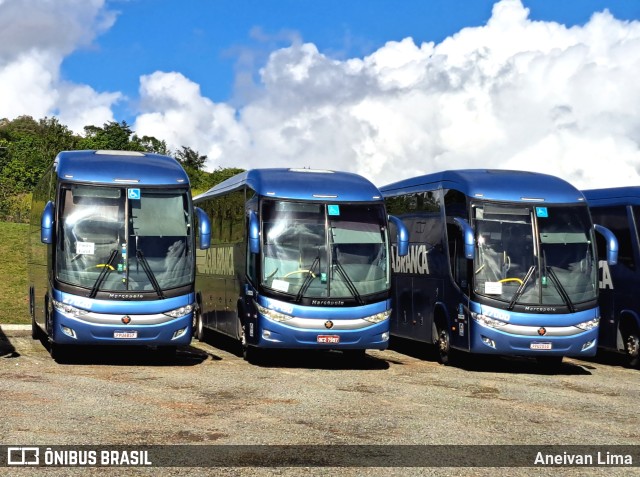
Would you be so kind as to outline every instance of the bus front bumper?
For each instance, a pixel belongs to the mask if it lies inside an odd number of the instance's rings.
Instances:
[[[191,342],[193,313],[163,323],[138,325],[121,323],[99,324],[86,322],[78,318],[70,317],[53,309],[54,317],[51,323],[54,323],[51,338],[53,342],[60,344],[91,345],[110,345],[175,346],[187,345]]]
[[[260,316],[260,322],[257,330],[253,330],[255,336],[251,337],[251,328],[249,332],[251,343],[264,348],[315,349],[331,349],[335,350],[346,349],[374,349],[383,350],[388,348],[389,340],[389,320],[387,319],[382,322],[355,329],[301,328],[290,326],[282,322],[273,321]]]
[[[587,357],[595,355],[597,349],[598,327],[566,336],[553,336],[551,328],[540,327],[540,334],[534,336],[530,335],[523,335],[504,332],[499,329],[476,325],[472,337],[469,350],[474,353],[510,355],[531,356],[554,356]]]

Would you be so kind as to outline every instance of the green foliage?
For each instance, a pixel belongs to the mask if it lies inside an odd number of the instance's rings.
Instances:
[[[140,139],[134,135],[132,140],[137,142],[143,147],[146,152],[159,154],[166,155],[170,155],[169,150],[165,141],[163,140],[158,140],[157,138],[150,136],[144,136]]]
[[[54,118],[46,118],[36,121],[28,116],[22,116],[13,121],[0,123],[0,146],[4,147],[0,151],[0,183],[2,187],[3,196],[0,200],[6,199],[6,194],[30,192],[44,172],[51,164],[60,150],[75,149],[78,140],[66,126],[62,125]]]
[[[175,152],[175,157],[185,169],[190,169],[199,171],[203,170],[207,159],[206,155],[202,156],[196,151],[186,146],[182,146],[181,150]]]
[[[210,173],[198,171],[202,176],[199,176],[197,181],[193,181],[191,174],[189,174],[191,182],[192,194],[195,198],[195,196],[205,192],[216,185],[231,177],[244,171],[244,169],[236,168],[218,168]]]
[[[22,116],[12,120],[0,119],[0,220],[20,222],[28,220],[31,192],[48,167],[50,167],[58,153],[65,150],[127,150],[172,155],[164,141],[151,136],[138,137],[125,121],[119,123],[114,121],[106,123],[101,127],[93,125],[86,126],[84,137],[76,135],[55,118],[45,118],[37,121],[29,116]],[[203,170],[207,160],[207,155],[201,155],[190,147],[182,146],[173,156],[180,162],[189,176],[194,195],[207,190],[216,184],[243,170],[235,168],[218,169],[211,174]]]
[[[0,281],[0,308],[2,312],[0,316],[0,323],[25,324],[30,323],[28,308],[28,284],[26,262],[26,240],[28,225],[3,222],[0,222],[0,235],[2,239],[0,243],[0,253],[3,258],[0,262],[0,273],[5,279]]]
[[[124,120],[120,123],[112,121],[104,124],[102,128],[92,125],[84,127],[85,137],[80,139],[79,144],[79,149],[98,150],[119,150],[146,151],[140,140],[135,135],[132,139],[133,132]]]

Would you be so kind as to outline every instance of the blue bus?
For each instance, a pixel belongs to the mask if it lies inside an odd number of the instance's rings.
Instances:
[[[212,248],[197,254],[197,310],[195,336],[202,340],[206,328],[239,340],[246,361],[256,361],[263,350],[269,348],[342,350],[356,356],[363,355],[366,349],[386,349],[389,340],[390,283],[388,222],[395,218],[388,218],[380,192],[371,182],[355,174],[325,170],[276,168],[250,170],[232,177],[193,199],[212,218]],[[398,223],[400,249],[407,243],[404,227]]]
[[[59,359],[72,349],[71,345],[149,345],[161,349],[170,356],[178,346],[190,343],[193,325],[196,232],[194,228],[194,214],[198,215],[200,247],[207,248],[211,226],[205,213],[193,208],[188,176],[176,160],[166,156],[128,151],[100,151],[86,150],[60,152],[34,190],[28,241],[29,297],[33,339],[39,338],[45,332],[53,359]]]
[[[478,169],[446,171],[412,178],[381,187],[388,211],[402,220],[409,231],[410,245],[407,257],[392,257],[394,304],[390,326],[392,335],[433,344],[438,350],[440,361],[447,364],[458,351],[484,354],[534,356],[545,365],[558,366],[564,356],[592,356],[596,353],[599,318],[596,250],[594,229],[585,199],[579,191],[565,181],[552,176],[528,172]],[[608,238],[608,262],[615,263],[617,246],[613,234],[602,227],[595,227]]]
[[[640,245],[639,241],[640,223],[640,187],[621,187],[617,188],[587,190],[582,191],[588,202],[593,220],[607,227],[615,234],[619,244],[618,263],[611,267],[606,261],[600,261],[601,274],[599,283],[600,287],[600,297],[599,301],[602,318],[600,325],[599,347],[605,349],[626,354],[629,366],[636,367],[640,366],[640,297],[638,293],[640,281]],[[597,244],[600,251],[605,245],[600,239]]]

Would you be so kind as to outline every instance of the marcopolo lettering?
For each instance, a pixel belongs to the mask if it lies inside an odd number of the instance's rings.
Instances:
[[[420,274],[428,274],[429,272],[427,246],[425,245],[410,245],[409,252],[406,256],[398,256],[397,251],[397,247],[392,247],[391,252],[391,260],[392,268],[395,273]]]

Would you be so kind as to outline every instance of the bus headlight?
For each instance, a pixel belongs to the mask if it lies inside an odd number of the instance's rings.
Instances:
[[[508,323],[495,319],[488,317],[485,315],[474,312],[470,312],[471,316],[474,321],[483,326],[491,328],[498,328],[507,325]]]
[[[194,305],[187,305],[164,313],[164,314],[173,318],[179,318],[191,313],[194,309]]]
[[[389,318],[391,313],[391,310],[386,310],[386,311],[375,314],[370,316],[364,317],[362,319],[369,322],[374,323],[379,323]]]
[[[90,312],[87,310],[83,310],[67,304],[54,300],[52,300],[53,307],[58,311],[62,313],[76,317],[84,315]]]
[[[281,322],[289,320],[293,318],[293,316],[264,307],[260,305],[256,302],[254,302],[256,306],[259,313],[267,318],[277,322]]]
[[[598,327],[600,319],[599,317],[598,317],[591,320],[581,323],[574,325],[578,328],[582,330],[587,331],[592,329]]]

